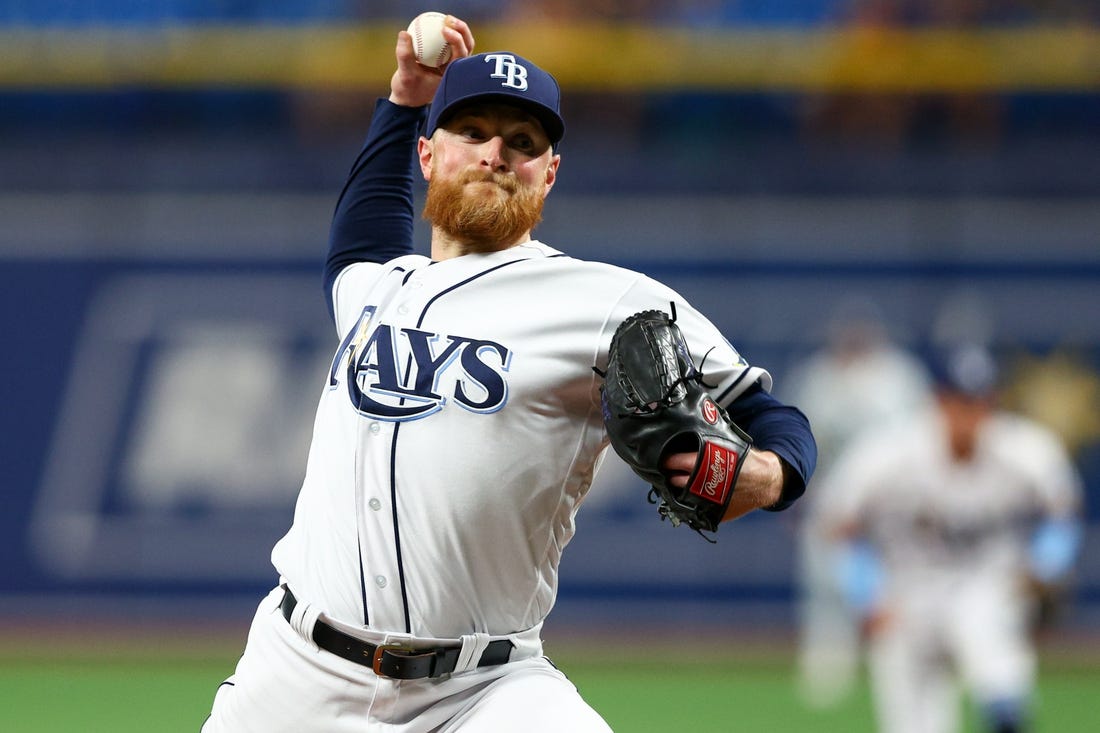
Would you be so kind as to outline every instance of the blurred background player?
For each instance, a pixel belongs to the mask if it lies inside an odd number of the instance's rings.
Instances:
[[[1028,729],[1029,704],[1036,673],[1036,652],[1030,632],[1036,606],[1035,589],[1048,589],[1066,581],[1080,541],[1081,481],[1061,442],[1052,432],[1027,418],[1000,410],[996,401],[997,369],[990,352],[977,346],[957,346],[932,360],[937,399],[927,408],[854,440],[828,475],[828,505],[821,508],[826,527],[847,544],[843,583],[853,607],[861,614],[868,639],[868,659],[877,718],[881,733],[949,733],[960,729],[960,699],[963,692],[978,706],[985,731],[1015,733]]]
[[[799,689],[805,701],[816,708],[839,703],[855,686],[860,654],[858,624],[837,581],[838,545],[824,535],[820,520],[821,508],[829,503],[827,475],[836,458],[858,432],[915,410],[931,397],[929,376],[923,363],[895,341],[877,304],[866,297],[851,297],[839,302],[825,328],[825,344],[789,374],[790,401],[800,405],[812,423],[819,449],[817,490],[799,506],[799,557],[796,581],[798,594],[798,645],[797,666]]]

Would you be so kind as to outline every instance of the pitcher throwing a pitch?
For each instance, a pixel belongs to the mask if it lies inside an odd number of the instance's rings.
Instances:
[[[555,78],[514,52],[471,55],[475,38],[464,21],[448,16],[444,32],[453,57],[442,71],[416,63],[409,33],[399,31],[390,97],[377,102],[365,145],[337,202],[324,283],[336,328],[331,366],[322,377],[313,440],[292,526],[271,553],[280,582],[260,604],[235,673],[219,687],[203,733],[233,732],[606,731],[610,727],[542,653],[541,628],[556,599],[558,562],[574,531],[574,518],[609,443],[601,397],[612,338],[621,323],[640,311],[674,311],[683,351],[670,361],[687,369],[674,387],[705,385],[708,418],[734,421],[751,441],[723,451],[722,485],[716,490],[701,448],[682,442],[659,454],[659,480],[670,493],[700,485],[722,500],[719,519],[728,520],[758,508],[782,510],[802,494],[816,459],[814,441],[802,413],[770,397],[771,376],[746,362],[714,326],[674,291],[636,272],[572,258],[530,237],[560,170],[557,147],[565,132]],[[413,253],[414,174],[429,182],[424,215],[433,224],[430,257]],[[688,531],[658,522],[653,531]]]

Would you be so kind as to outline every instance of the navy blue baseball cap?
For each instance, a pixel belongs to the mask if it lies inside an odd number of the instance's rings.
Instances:
[[[554,77],[531,62],[515,54],[507,52],[490,52],[474,55],[453,61],[447,66],[430,108],[425,135],[429,138],[448,115],[469,104],[477,102],[498,102],[523,108],[538,119],[554,147],[564,137],[565,125],[560,113],[560,89]]]
[[[995,359],[988,349],[979,344],[962,344],[938,349],[933,352],[929,360],[930,372],[936,385],[942,389],[976,399],[986,398],[992,395],[998,386],[999,372]]]

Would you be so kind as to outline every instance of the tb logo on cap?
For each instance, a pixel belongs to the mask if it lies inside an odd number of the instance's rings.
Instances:
[[[515,56],[508,54],[490,54],[485,57],[486,63],[495,63],[495,69],[490,78],[504,79],[502,85],[522,91],[528,90],[527,69],[515,61]]]

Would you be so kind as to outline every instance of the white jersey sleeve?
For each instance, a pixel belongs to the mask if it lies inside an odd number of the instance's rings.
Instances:
[[[1027,418],[1012,414],[1002,413],[995,416],[983,436],[983,443],[987,450],[997,455],[1003,464],[1011,467],[1021,484],[1030,488],[1033,502],[1038,513],[1051,517],[1067,516],[1079,510],[1082,499],[1083,488],[1080,476],[1060,439],[1049,429]]]
[[[721,406],[727,406],[754,383],[759,382],[767,392],[772,389],[772,377],[766,370],[750,365],[717,327],[674,290],[646,276],[637,276],[616,304],[610,316],[602,341],[605,347],[601,355],[601,366],[606,364],[606,349],[617,326],[629,316],[639,311],[655,309],[674,315],[689,347],[694,363],[704,373],[704,382],[715,399]]]

